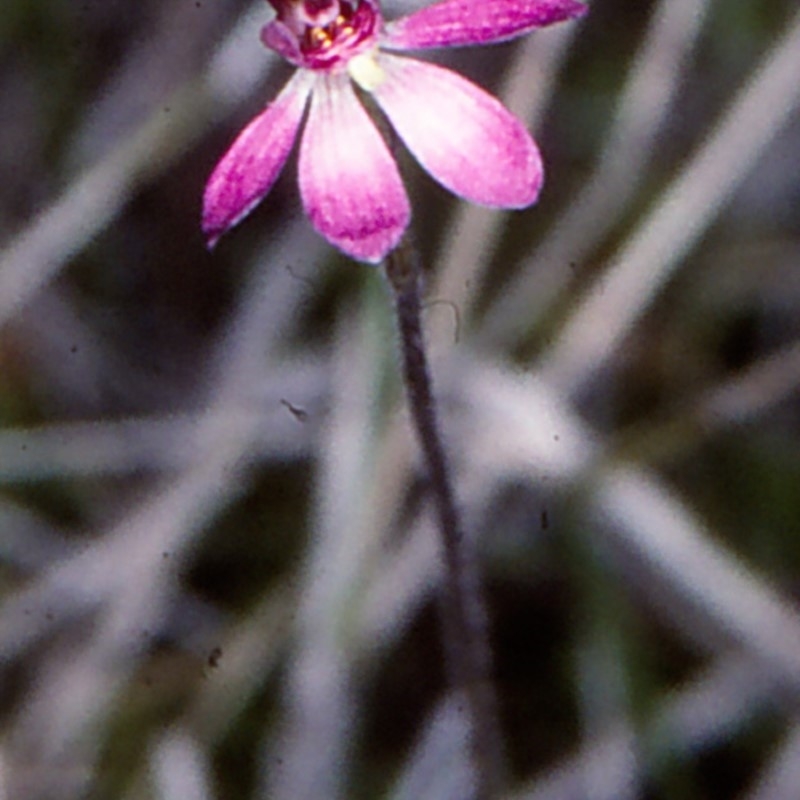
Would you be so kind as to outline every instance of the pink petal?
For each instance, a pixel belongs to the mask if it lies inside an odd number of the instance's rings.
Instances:
[[[587,6],[575,0],[442,0],[387,25],[384,45],[388,48],[404,50],[449,46],[458,46],[503,41],[517,37],[537,28],[580,16],[587,11]]]
[[[401,57],[382,54],[380,62],[387,77],[374,92],[374,97],[408,148],[427,171],[439,182],[454,193],[475,203],[496,207],[520,208],[532,204],[537,199],[544,174],[538,149],[522,123],[496,99],[459,75],[441,67]]]
[[[313,225],[331,243],[356,259],[376,263],[398,244],[410,219],[409,203],[396,165],[381,136],[356,97],[346,73],[321,75],[313,94],[308,123],[301,142],[299,161],[299,182],[304,205]]]
[[[245,217],[270,190],[278,176],[292,148],[314,78],[309,72],[298,71],[272,103],[246,126],[213,171],[205,189],[202,227],[209,247],[213,247],[221,236]]]
[[[298,36],[283,22],[279,19],[274,19],[262,28],[260,37],[263,44],[268,48],[276,52],[292,64],[299,65],[303,64],[303,55],[299,45]]]

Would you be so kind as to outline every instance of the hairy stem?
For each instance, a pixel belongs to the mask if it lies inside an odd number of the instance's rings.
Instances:
[[[408,244],[404,243],[386,258],[385,271],[393,292],[402,354],[404,380],[413,423],[423,452],[437,513],[446,573],[441,585],[440,603],[448,676],[456,695],[466,701],[470,719],[470,754],[476,777],[476,798],[483,800],[496,796],[503,783],[503,752],[496,696],[491,676],[492,662],[486,611],[481,589],[473,543],[465,536],[455,498],[448,464],[440,432],[421,323],[420,271],[416,255]]]

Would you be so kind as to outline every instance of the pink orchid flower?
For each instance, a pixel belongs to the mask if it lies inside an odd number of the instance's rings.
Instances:
[[[212,173],[204,194],[203,229],[210,247],[228,230],[242,220],[271,189],[291,151],[310,97],[310,109],[299,149],[299,185],[303,205],[314,227],[331,243],[357,260],[380,262],[399,242],[410,220],[409,202],[393,156],[358,98],[353,83],[372,97],[407,148],[434,179],[458,196],[487,207],[522,208],[536,202],[544,175],[538,149],[522,122],[482,89],[448,69],[395,54],[400,51],[491,43],[512,39],[539,27],[582,15],[587,7],[576,0],[443,0],[385,25],[377,0],[269,0],[277,16],[262,29],[262,42],[299,68],[275,100],[246,126]]]

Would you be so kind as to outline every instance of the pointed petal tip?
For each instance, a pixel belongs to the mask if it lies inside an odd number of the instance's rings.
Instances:
[[[394,229],[383,234],[360,241],[351,243],[349,255],[359,261],[376,266],[383,262],[390,252],[394,250],[399,245],[408,223],[404,221],[397,225]]]
[[[578,20],[585,16],[589,11],[589,6],[585,3],[574,0],[564,0],[562,15],[554,19],[553,22],[558,22],[572,20]]]
[[[573,5],[574,6],[572,14],[573,17],[581,17],[586,14],[589,10],[589,6],[587,4],[580,2],[574,2]]]
[[[410,221],[410,208],[406,206],[395,210],[400,212],[389,216],[379,213],[368,223],[351,225],[357,221],[344,216],[335,220],[308,209],[311,223],[324,238],[342,252],[358,261],[375,265],[379,264],[391,251],[397,247]]]
[[[206,187],[201,222],[201,229],[205,242],[206,248],[210,251],[214,250],[221,238],[241,221],[250,211],[252,207],[238,208],[236,204],[232,205],[226,201],[227,194],[221,190],[211,177]]]
[[[495,207],[511,209],[512,210],[524,210],[536,204],[539,200],[543,186],[543,172],[540,164],[532,169],[532,174],[528,183],[519,188],[517,198],[508,198],[511,201]]]
[[[203,225],[203,233],[205,241],[205,247],[210,252],[214,251],[221,237],[225,231],[219,231],[207,230]]]
[[[585,3],[578,0],[545,0],[539,4],[543,10],[543,24],[547,25],[575,18],[581,17],[588,12],[589,6]]]

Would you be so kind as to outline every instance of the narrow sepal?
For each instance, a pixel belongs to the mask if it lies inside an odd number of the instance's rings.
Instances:
[[[290,153],[302,119],[308,95],[314,82],[314,75],[304,71],[298,71],[272,103],[246,126],[217,165],[207,183],[204,195],[202,227],[209,247],[213,247],[221,236],[245,217],[271,189]]]
[[[576,0],[442,0],[387,25],[382,45],[388,48],[402,50],[483,44],[508,40],[525,34],[534,29],[583,15],[588,7]]]

